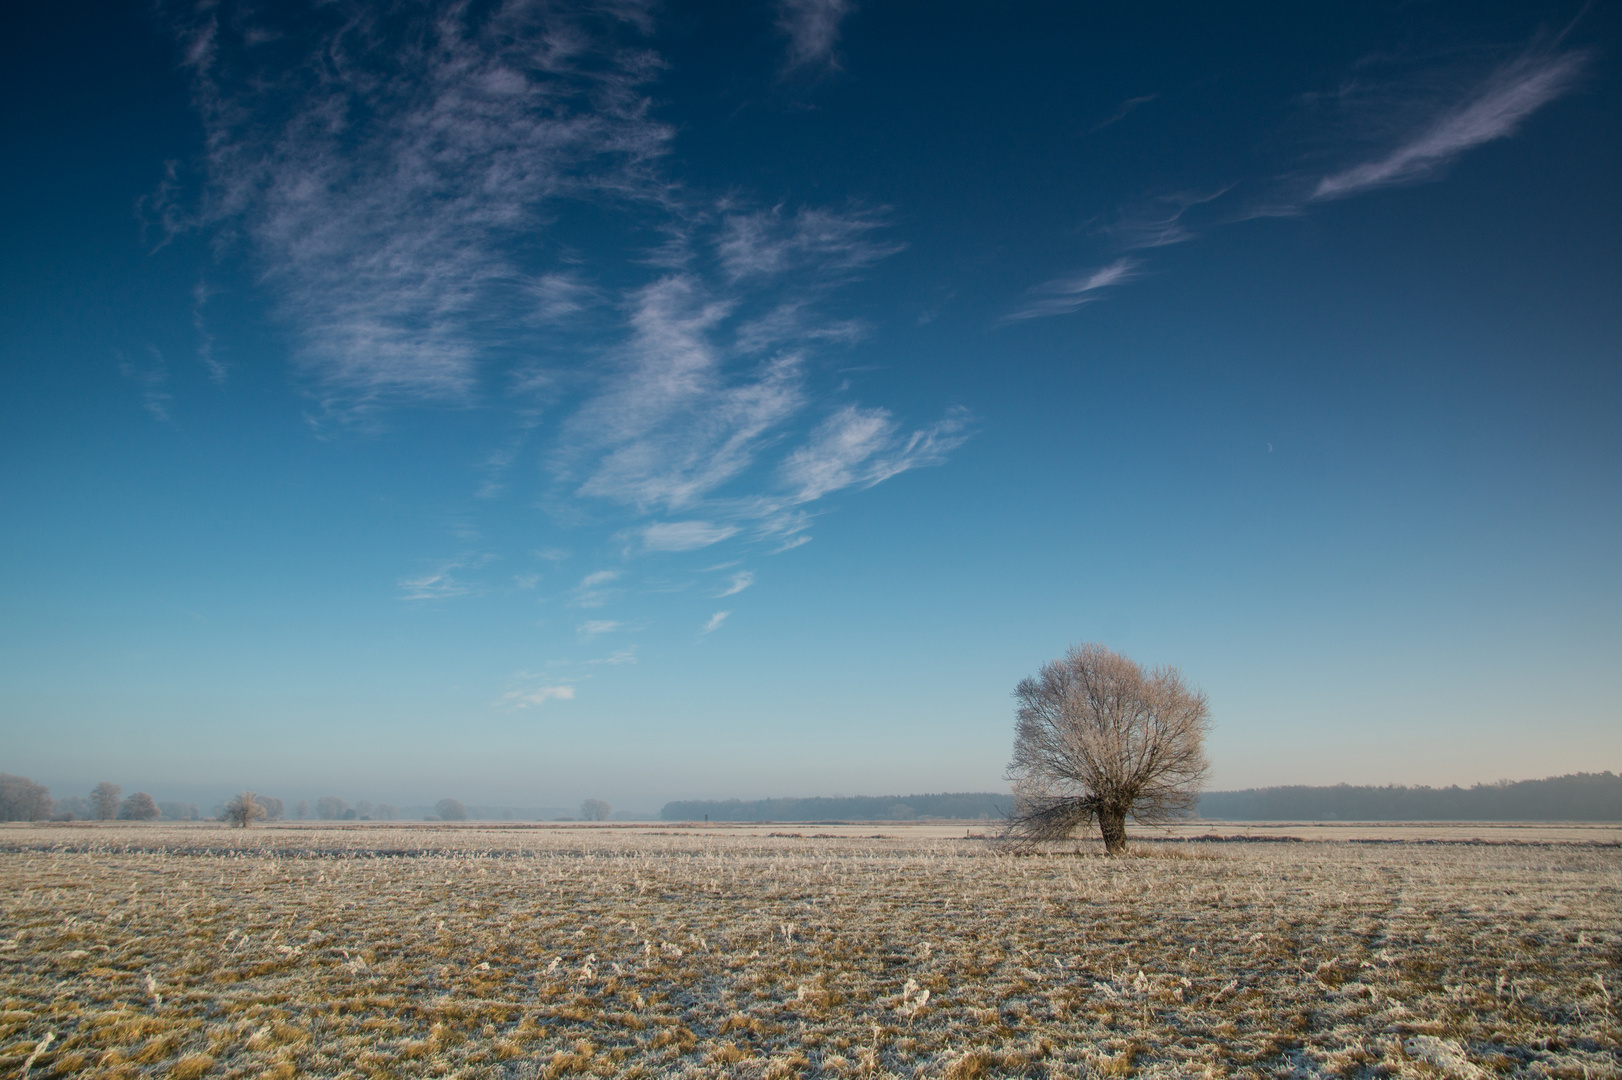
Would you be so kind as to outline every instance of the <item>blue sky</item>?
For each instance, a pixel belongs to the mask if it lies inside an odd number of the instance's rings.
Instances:
[[[1346,782],[1460,783],[1622,767],[1618,531],[1622,508],[1622,148],[1615,9],[1564,4],[1358,4],[1332,8],[916,4],[811,0],[717,4],[319,4],[15,5],[4,15],[5,236],[0,248],[1,764],[70,795],[98,781],[201,799],[245,785],[280,795],[567,806],[589,795],[648,810],[671,798],[998,789],[1009,752],[1014,683],[1081,640],[1178,667],[1211,697],[1213,787]]]

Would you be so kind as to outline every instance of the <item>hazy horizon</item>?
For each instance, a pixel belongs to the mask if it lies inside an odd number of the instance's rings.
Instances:
[[[677,799],[1001,789],[1013,738],[1014,685],[1077,642],[1100,642],[1147,665],[1175,664],[1211,701],[1211,790],[1309,783],[1462,785],[1621,768],[1622,304],[1622,12],[1567,3],[1395,4],[1267,11],[750,0],[717,4],[165,3],[11,5],[0,38],[8,216],[0,257],[0,767],[72,797],[104,779],[158,796],[249,787],[283,798],[572,806],[588,796],[643,810]]]

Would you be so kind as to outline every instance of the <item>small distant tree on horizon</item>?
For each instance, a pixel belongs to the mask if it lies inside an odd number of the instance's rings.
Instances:
[[[122,820],[150,821],[162,816],[160,809],[150,794],[143,792],[136,792],[123,800],[117,816]]]
[[[163,817],[170,820],[201,820],[201,814],[196,804],[171,801],[161,801],[157,805]]]
[[[466,807],[461,801],[453,798],[442,798],[435,805],[436,813],[441,820],[450,821],[458,821],[467,820],[468,814]]]
[[[0,820],[11,821],[42,821],[50,819],[54,805],[47,788],[23,776],[0,773]]]
[[[103,781],[94,787],[89,796],[90,805],[97,819],[105,821],[115,819],[119,810],[122,789],[120,785]]]
[[[265,816],[265,810],[252,791],[244,790],[226,804],[222,817],[225,822],[246,829],[253,821]]]
[[[610,804],[603,800],[594,798],[587,798],[581,803],[580,810],[581,816],[584,820],[593,821],[600,821],[608,819],[612,811]]]
[[[295,815],[297,820],[304,820],[308,817],[309,811],[309,805],[308,801],[304,799],[300,799],[296,804],[295,809]]]
[[[343,799],[336,796],[326,796],[318,799],[316,805],[316,816],[323,820],[335,820],[341,818],[348,805]]]
[[[1210,721],[1206,695],[1187,685],[1175,667],[1149,669],[1101,645],[1086,644],[1043,666],[1037,676],[1020,681],[1014,693],[1019,704],[1013,755],[1007,773],[1015,795],[1006,835],[1021,846],[1068,838],[1077,827],[1098,823],[1108,854],[1126,851],[1126,819],[1151,822],[1188,815],[1196,805],[1208,765],[1202,746]]]

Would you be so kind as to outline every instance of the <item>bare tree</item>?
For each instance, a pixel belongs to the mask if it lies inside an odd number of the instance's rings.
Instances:
[[[256,795],[256,800],[265,812],[264,816],[266,820],[273,821],[283,820],[284,812],[284,803],[278,798],[260,795]]]
[[[316,805],[317,817],[324,820],[334,820],[341,819],[348,806],[344,799],[334,796],[326,796],[318,799]]]
[[[147,821],[159,818],[161,811],[149,793],[137,792],[124,799],[118,813],[118,819],[125,820]]]
[[[244,790],[227,804],[222,815],[222,820],[246,829],[254,820],[265,816],[265,809],[259,802],[253,792]]]
[[[588,798],[583,801],[580,808],[581,816],[584,820],[593,821],[607,820],[611,813],[611,805],[602,799]]]
[[[47,788],[24,776],[0,773],[0,821],[36,821],[47,820],[52,816],[53,803]]]
[[[301,799],[297,803],[295,809],[295,815],[298,820],[303,820],[307,818],[309,811],[309,804],[307,800]]]
[[[108,782],[102,782],[97,784],[90,794],[89,800],[98,820],[112,820],[116,817],[120,804],[121,786]]]
[[[1043,666],[1037,676],[1021,681],[1014,693],[1019,704],[1013,755],[1006,775],[1013,783],[1015,798],[1007,835],[1020,845],[1068,838],[1076,828],[1097,822],[1109,854],[1125,852],[1127,817],[1147,823],[1186,815],[1194,809],[1208,765],[1202,744],[1210,723],[1207,699],[1197,688],[1189,687],[1174,667],[1149,670],[1101,645],[1086,644]]]
[[[442,798],[435,804],[435,809],[439,818],[446,821],[459,821],[468,819],[468,813],[464,804],[460,801],[453,798]]]

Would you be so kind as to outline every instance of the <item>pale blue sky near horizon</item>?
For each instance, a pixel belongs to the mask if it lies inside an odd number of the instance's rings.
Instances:
[[[1622,303],[1622,101],[1614,8],[1556,3],[1128,8],[784,0],[711,4],[342,3],[16,5],[2,16],[6,220],[0,250],[0,766],[72,796],[105,779],[167,799],[249,787],[279,796],[569,807],[588,795],[647,811],[670,799],[999,790],[1012,736],[1014,683],[1075,643],[1097,640],[1148,664],[1175,664],[1211,698],[1213,789],[1293,783],[1470,783],[1622,768]]]

